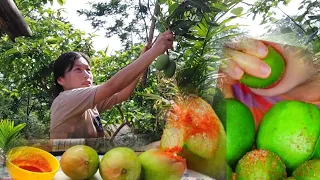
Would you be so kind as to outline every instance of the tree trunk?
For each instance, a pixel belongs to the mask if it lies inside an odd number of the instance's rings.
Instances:
[[[158,16],[160,10],[160,6],[158,0],[156,0],[155,5],[155,7],[153,15],[151,19],[151,24],[149,32],[148,42],[147,47],[150,48],[152,48],[149,46],[151,46],[154,34],[156,19],[155,17]],[[142,88],[145,88],[146,86],[148,74],[149,68],[147,68],[147,69],[143,74],[141,84]]]
[[[0,0],[0,34],[4,32],[8,34],[11,40],[14,41],[15,38],[21,36],[31,36],[32,34],[31,30],[13,1],[14,0]]]

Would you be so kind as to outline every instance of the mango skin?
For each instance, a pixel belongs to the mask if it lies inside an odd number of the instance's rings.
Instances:
[[[173,76],[175,73],[176,69],[176,65],[175,61],[171,60],[170,61],[168,67],[167,66],[164,70],[164,73],[167,78],[169,78],[173,77]]]
[[[83,179],[87,179],[93,177],[97,171],[99,167],[99,157],[97,152],[92,148],[88,146],[84,145],[76,145],[67,149],[63,154],[60,161],[61,168],[64,173],[65,174],[72,179],[78,180]]]
[[[271,69],[271,73],[268,78],[261,78],[255,77],[246,73],[241,77],[240,82],[245,85],[252,88],[266,88],[276,83],[280,80],[285,70],[285,61],[281,55],[273,48],[269,45],[267,45],[268,49],[268,55],[263,60],[265,63],[269,65]]]
[[[260,179],[277,180],[282,180],[286,178],[287,177],[286,168],[284,164],[280,158],[274,153],[270,151],[264,150],[253,150],[244,155],[237,165],[235,171],[237,175],[237,180],[256,180]]]
[[[316,180],[320,179],[320,159],[315,159],[307,161],[302,164],[294,171],[292,176],[297,180]]]
[[[319,135],[316,147],[315,147],[312,159],[320,159],[320,135]]]
[[[157,70],[161,71],[162,70],[163,70],[169,66],[170,61],[169,56],[165,54],[161,54],[161,55],[157,57],[156,64],[155,66]]]
[[[182,178],[183,174],[187,168],[185,160],[181,158],[174,158],[163,151],[164,150],[158,149],[149,149],[138,156],[142,166],[141,177],[144,180],[166,180],[164,179],[173,180],[179,180]]]
[[[312,158],[320,133],[320,111],[316,105],[299,101],[291,101],[287,100],[276,103],[264,116],[260,124],[257,135],[257,149],[265,149],[276,153],[283,161],[286,166],[289,173],[292,173],[294,169],[307,160]]]
[[[238,161],[248,152],[252,149],[254,141],[255,135],[255,124],[253,116],[249,108],[244,104],[238,100],[231,98],[227,98],[222,105],[226,107],[220,108],[225,111],[219,114],[225,114],[226,117],[225,122],[225,126],[227,137],[227,143],[226,158],[228,163],[231,167],[235,167]]]
[[[226,168],[227,164],[226,157],[226,133],[221,122],[210,104],[198,96],[188,96],[175,99],[175,104],[170,109],[170,113],[167,118],[166,125],[161,140],[160,146],[162,149],[178,147],[182,147],[181,156],[186,159],[188,169],[193,170],[218,180],[226,180]],[[194,134],[203,134],[203,140],[207,140],[205,144],[200,140],[195,141],[195,139],[189,136],[195,132],[198,132]],[[203,149],[210,147],[213,149],[207,150]],[[190,146],[190,145],[194,143],[198,144]]]
[[[140,176],[141,170],[141,164],[139,159],[135,152],[131,149],[126,147],[115,147],[110,150],[104,154],[99,165],[99,172],[101,176],[104,180],[128,180],[126,179],[134,180],[138,180]]]

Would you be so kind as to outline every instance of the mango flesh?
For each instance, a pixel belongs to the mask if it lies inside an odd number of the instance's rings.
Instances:
[[[125,147],[117,147],[112,149],[105,153],[105,154],[102,158],[99,167],[99,172],[101,176],[104,180],[135,180],[139,179],[141,171],[141,164],[138,157],[134,151],[129,148]]]
[[[140,160],[142,167],[141,178],[144,180],[180,180],[185,172],[187,167],[186,164],[185,159],[184,159],[180,157],[174,152],[157,149],[149,149],[138,156]]]
[[[282,76],[285,70],[285,61],[281,55],[272,47],[269,45],[267,45],[268,49],[268,53],[267,57],[264,58],[263,61],[270,66],[271,70],[271,74],[266,78],[261,78],[255,77],[249,74],[245,73],[240,80],[240,82],[251,88],[265,88],[272,85],[278,81]]]
[[[225,180],[226,178],[226,164],[227,166],[226,157],[226,139],[225,134],[221,134],[219,139],[218,146],[213,156],[207,159],[201,157],[194,153],[191,153],[188,149],[184,149],[182,154],[181,155],[181,156],[186,158],[187,160],[187,165],[188,169],[190,169],[196,171],[213,178],[217,180]]]
[[[94,176],[98,169],[99,165],[99,157],[96,151],[90,147],[89,146],[81,145],[76,145],[67,149],[63,154],[60,161],[61,168],[64,173],[65,174],[72,179],[77,180],[82,180],[90,178]]]
[[[173,77],[173,76],[175,73],[176,69],[176,65],[175,61],[171,60],[170,61],[168,67],[167,66],[164,70],[164,73],[167,78],[169,78]]]
[[[169,56],[165,54],[161,54],[161,55],[157,57],[156,62],[156,66],[155,64],[156,69],[160,71],[165,69],[167,66],[168,68],[168,66],[170,62]]]
[[[195,96],[187,96],[185,97],[179,97],[176,99],[174,104],[169,111],[165,128],[162,136],[160,145],[162,149],[177,147],[182,148],[181,155],[182,157],[186,158],[188,168],[212,177],[218,180],[220,179],[224,179],[226,175],[226,162],[225,158],[226,152],[226,135],[222,124],[210,105],[205,101],[199,97]]]
[[[172,107],[171,111],[171,115],[168,117],[166,127],[163,133],[161,143],[161,147],[166,148],[182,147],[199,156],[207,159],[213,156],[215,152],[218,145],[219,138],[214,138],[217,136],[219,137],[219,124],[213,120],[218,119],[215,115],[210,105],[203,100],[197,97],[191,97],[182,100]],[[207,110],[211,110],[208,113]]]
[[[298,167],[298,168],[294,170],[293,175],[294,179],[299,180],[319,180],[320,178],[320,159],[313,159],[315,160],[310,160],[305,162]]]
[[[320,134],[320,110],[313,104],[297,101],[282,101],[275,104],[264,116],[260,124],[257,135],[257,148],[269,150],[277,154],[283,161],[287,168],[289,173],[290,173],[302,163],[312,157],[316,144]]]
[[[285,179],[287,175],[286,172],[286,168],[285,166],[279,157],[275,154],[269,151],[263,150],[254,150],[249,152],[244,156],[242,158],[239,162],[236,167],[237,180],[258,180],[256,179],[263,180],[280,180]]]

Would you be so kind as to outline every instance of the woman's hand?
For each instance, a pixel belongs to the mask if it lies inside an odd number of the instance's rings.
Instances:
[[[271,71],[270,67],[260,59],[262,59],[267,56],[268,50],[266,45],[270,45],[278,51],[282,55],[286,62],[285,72],[279,83],[273,87],[265,89],[250,89],[255,93],[264,96],[275,96],[287,93],[296,98],[301,96],[297,93],[304,94],[312,82],[318,82],[318,67],[320,66],[315,63],[317,57],[302,48],[265,41],[252,39],[242,39],[239,41],[227,44],[224,50],[225,57],[222,64],[221,69],[227,76],[224,78],[223,83],[232,84],[238,82],[244,73],[247,73],[256,77],[265,78],[269,76]],[[300,89],[298,92],[296,88]]]
[[[173,41],[174,39],[172,31],[168,30],[163,33],[160,34],[153,45],[150,50],[157,54],[158,56],[162,54],[169,49],[173,49]]]
[[[167,31],[161,34],[160,34],[153,46],[150,50],[144,49],[145,53],[141,53],[140,57],[118,72],[107,81],[99,86],[96,93],[94,100],[94,104],[97,104],[103,100],[110,97],[115,94],[120,92],[129,86],[133,87],[136,82],[138,82],[139,77],[157,57],[173,46],[173,35],[171,31]],[[132,91],[128,89],[124,91]],[[126,98],[123,96],[123,100]]]

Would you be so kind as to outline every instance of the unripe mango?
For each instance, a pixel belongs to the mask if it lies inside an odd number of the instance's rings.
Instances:
[[[168,149],[166,152],[166,150],[156,149],[150,149],[140,154],[139,157],[142,166],[141,177],[142,179],[147,180],[180,180],[182,177],[187,167],[185,159],[175,154],[175,153]]]
[[[167,78],[171,78],[175,73],[176,68],[176,64],[175,61],[171,60],[170,61],[168,67],[167,66],[164,70],[164,73]]]
[[[268,46],[268,53],[267,57],[264,58],[263,61],[270,66],[271,70],[271,74],[266,78],[261,78],[255,77],[245,73],[240,80],[240,82],[251,88],[265,88],[269,87],[278,82],[281,78],[285,70],[285,62],[282,56],[273,48],[269,45]]]
[[[270,151],[264,150],[258,149],[260,150],[253,150],[244,155],[237,165],[236,168],[237,180],[260,180],[264,179],[273,180],[279,180],[284,179],[287,177],[286,168],[279,156],[278,156],[274,153]]]
[[[165,54],[161,54],[161,55],[157,57],[156,64],[155,66],[157,70],[161,71],[162,70],[163,70],[169,66],[170,61],[169,56]]]
[[[293,177],[297,180],[316,180],[320,179],[320,159],[313,159],[315,160],[310,160],[305,162],[298,167],[298,168],[294,170],[293,175]]]
[[[287,100],[276,103],[264,116],[260,124],[256,140],[258,149],[267,149],[277,154],[283,161],[290,173],[301,164],[312,157],[320,134],[320,112],[316,105],[299,101]]]

